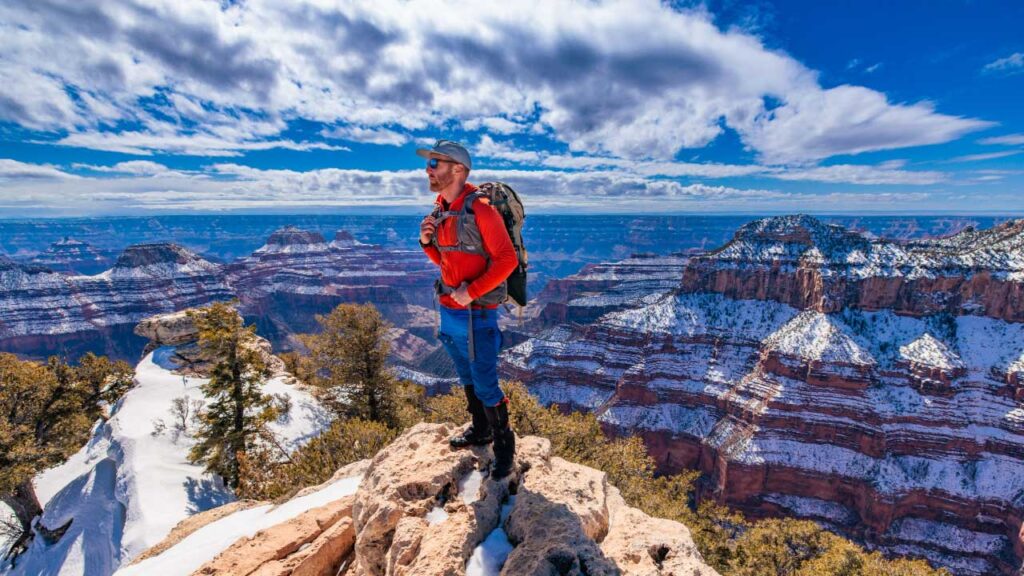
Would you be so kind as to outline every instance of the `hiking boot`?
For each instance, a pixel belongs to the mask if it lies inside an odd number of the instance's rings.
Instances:
[[[473,385],[465,385],[464,389],[467,401],[467,409],[471,415],[471,425],[461,434],[450,438],[449,443],[454,448],[464,448],[470,446],[478,446],[490,444],[493,438],[490,425],[482,402],[476,397]]]
[[[490,423],[494,435],[493,448],[494,458],[490,470],[490,478],[497,480],[502,479],[510,475],[514,470],[515,437],[514,432],[509,428],[507,402],[503,402],[494,407],[486,407],[485,412]]]
[[[493,441],[492,435],[489,431],[482,434],[476,431],[472,425],[464,431],[464,432],[449,439],[449,443],[452,448],[459,449],[471,446],[481,446],[489,444]]]

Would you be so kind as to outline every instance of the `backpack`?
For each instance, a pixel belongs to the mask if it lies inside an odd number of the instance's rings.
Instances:
[[[472,208],[473,202],[479,198],[486,198],[489,204],[496,209],[501,216],[516,252],[519,264],[506,280],[494,290],[477,300],[481,303],[503,303],[510,300],[522,307],[528,302],[526,285],[528,261],[527,251],[522,238],[522,229],[525,218],[524,207],[517,193],[507,184],[500,182],[487,182],[479,186],[477,191],[470,194],[464,202],[462,210],[443,212],[439,208],[433,212],[438,226],[445,218],[458,217],[457,229],[458,245],[445,247],[437,246],[436,234],[431,242],[441,251],[458,251],[479,254],[489,259],[483,248],[480,234]]]

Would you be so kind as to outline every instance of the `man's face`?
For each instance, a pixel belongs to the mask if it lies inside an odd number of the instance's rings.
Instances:
[[[455,179],[455,169],[456,163],[442,160],[437,163],[437,168],[431,168],[428,163],[426,170],[429,182],[429,187],[432,192],[439,192],[450,186]]]

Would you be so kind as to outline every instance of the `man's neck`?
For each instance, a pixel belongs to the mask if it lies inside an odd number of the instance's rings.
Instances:
[[[453,203],[461,194],[465,187],[465,181],[460,182],[456,181],[449,187],[441,191],[441,194],[445,201],[449,204]]]

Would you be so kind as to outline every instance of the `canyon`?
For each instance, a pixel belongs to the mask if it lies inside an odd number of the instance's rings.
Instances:
[[[550,287],[548,301],[532,320],[534,335],[504,353],[503,372],[522,381],[545,403],[596,412],[609,434],[641,434],[663,473],[695,468],[704,472],[697,497],[718,500],[753,517],[790,516],[808,518],[888,554],[922,557],[957,574],[1015,574],[1024,558],[1024,379],[1024,332],[1020,294],[1024,277],[1024,221],[1010,221],[985,230],[967,229],[946,238],[900,242],[879,239],[801,215],[757,220],[741,227],[726,245],[685,261],[662,257],[637,258],[591,267]]]
[[[136,362],[148,340],[132,330],[144,318],[222,300],[239,299],[239,310],[277,350],[294,347],[293,334],[316,330],[315,314],[325,314],[341,303],[373,302],[395,326],[394,338],[402,343],[402,359],[417,364],[438,350],[433,338],[432,283],[437,271],[419,250],[403,250],[362,243],[345,231],[338,231],[330,243],[319,233],[286,226],[272,233],[264,245],[248,255],[228,263],[213,262],[178,244],[162,242],[131,245],[119,255],[111,268],[92,275],[60,272],[60,268],[18,262],[0,255],[0,349],[36,358],[58,353],[74,359],[87,351]],[[75,242],[63,241],[48,254],[57,254],[62,246],[74,256],[94,253]],[[79,261],[69,257],[62,260],[67,266]]]

